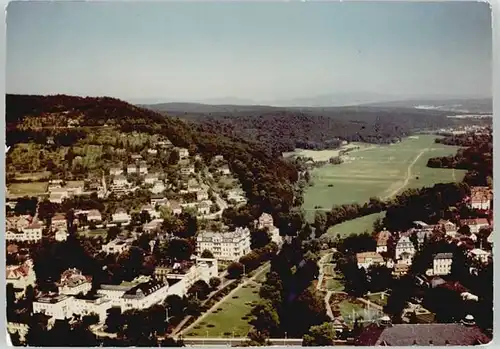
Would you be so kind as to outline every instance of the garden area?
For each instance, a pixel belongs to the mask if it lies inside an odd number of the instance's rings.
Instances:
[[[342,316],[346,324],[351,325],[353,324],[355,319],[366,320],[371,320],[377,318],[381,316],[381,312],[379,310],[372,308],[368,309],[363,302],[355,298],[351,297],[345,293],[334,293],[330,299],[330,303],[334,316]]]
[[[373,293],[366,296],[364,298],[380,306],[384,306],[388,303],[387,302],[388,295],[383,292],[378,292],[380,293]]]
[[[202,321],[195,325],[186,335],[189,337],[233,337],[246,337],[252,326],[249,322],[252,320],[251,311],[260,299],[259,294],[260,284],[256,283],[252,283],[243,286],[216,309],[205,316]]]

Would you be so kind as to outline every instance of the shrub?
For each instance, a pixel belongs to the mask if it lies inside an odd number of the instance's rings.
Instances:
[[[209,324],[205,326],[208,328],[213,328],[216,326],[212,324]]]

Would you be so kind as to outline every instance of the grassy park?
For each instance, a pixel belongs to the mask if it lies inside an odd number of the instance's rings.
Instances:
[[[367,147],[349,152],[349,160],[339,165],[327,165],[314,169],[311,174],[311,182],[314,184],[306,189],[303,208],[308,212],[308,217],[313,218],[315,209],[324,209],[329,210],[332,206],[350,203],[364,203],[371,197],[388,198],[398,194],[407,189],[431,186],[437,183],[443,183],[463,180],[466,171],[446,169],[434,169],[426,167],[428,158],[455,154],[458,147],[434,143],[435,136],[429,135],[421,135],[416,138],[408,138],[397,144]]]

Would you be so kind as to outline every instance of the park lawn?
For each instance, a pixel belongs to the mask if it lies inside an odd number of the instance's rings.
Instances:
[[[208,337],[213,337],[232,336],[233,332],[235,337],[246,337],[252,325],[248,324],[252,317],[242,318],[248,315],[252,309],[254,304],[260,300],[258,292],[261,285],[251,284],[243,288],[239,289],[234,295],[220,305],[216,313],[210,313],[196,326],[185,335],[189,337],[206,337],[208,332]],[[239,298],[234,299],[235,295]],[[212,325],[215,327],[210,327]]]
[[[354,311],[356,316],[361,315],[362,311],[363,312],[364,308],[361,304],[355,303],[349,300],[350,299],[346,299],[341,301],[338,305],[342,316],[345,320],[350,319],[352,318],[353,314],[353,309]]]
[[[418,187],[431,186],[437,183],[443,183],[459,181],[463,178],[465,171],[461,171],[449,169],[434,169],[425,167],[429,158],[437,156],[454,155],[459,147],[440,144],[434,142],[436,136],[430,135],[419,135],[418,138],[406,138],[402,142],[390,145],[371,146],[347,153],[350,159],[339,165],[327,165],[311,170],[311,181],[313,185],[306,188],[303,207],[309,219],[314,218],[314,211],[318,209],[330,210],[332,206],[351,203],[363,203],[368,201],[370,197],[378,197],[384,199],[398,194],[410,187]],[[408,169],[412,164],[410,176],[408,176]]]
[[[327,235],[331,236],[335,236],[340,233],[340,237],[344,237],[353,234],[360,234],[366,232],[371,233],[373,230],[373,225],[378,218],[383,219],[385,215],[385,211],[369,215],[361,217],[338,224],[330,227],[327,231]]]
[[[94,230],[90,230],[82,231],[78,232],[78,234],[86,237],[89,238],[101,236],[101,237],[106,238],[107,234],[107,230],[105,229],[96,229]]]
[[[381,295],[383,293],[374,293],[363,297],[365,298],[376,304],[381,306],[385,306],[387,304],[387,300],[388,296],[386,294],[382,300]]]
[[[344,286],[341,281],[335,278],[328,278],[326,279],[325,280],[325,286],[327,290],[332,291],[344,291]]]
[[[13,183],[7,186],[11,195],[22,196],[26,195],[29,196],[33,196],[46,193],[48,188],[48,182],[30,182],[26,183]]]

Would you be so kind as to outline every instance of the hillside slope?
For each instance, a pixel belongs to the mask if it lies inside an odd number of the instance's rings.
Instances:
[[[225,135],[221,135],[215,130],[198,130],[178,118],[166,117],[153,111],[137,107],[119,100],[105,97],[91,98],[76,97],[64,95],[48,96],[6,95],[7,145],[15,147],[22,143],[35,144],[45,151],[54,152],[61,147],[70,147],[78,143],[96,136],[97,131],[108,129],[125,134],[135,131],[167,137],[175,146],[188,148],[190,152],[200,154],[206,161],[218,153],[228,160],[232,172],[236,174],[247,194],[250,204],[265,210],[280,211],[287,211],[293,203],[293,182],[297,180],[297,171],[292,165],[268,155],[263,147]],[[7,155],[7,174],[18,170],[19,164],[13,164]],[[30,170],[47,171],[46,160],[40,160],[39,168]],[[53,145],[47,145],[49,138]]]

